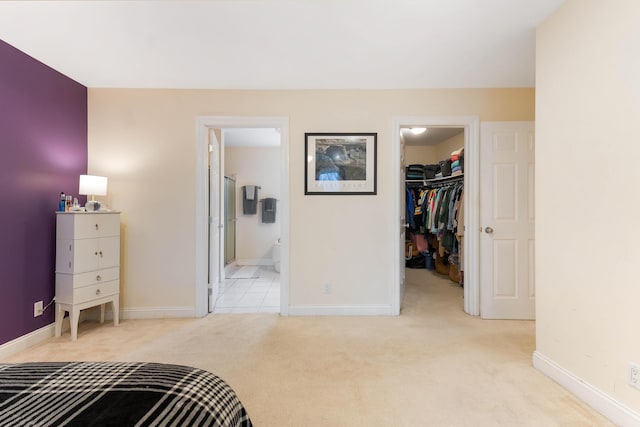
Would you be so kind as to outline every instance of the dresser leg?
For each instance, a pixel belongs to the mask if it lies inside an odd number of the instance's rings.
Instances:
[[[105,315],[105,308],[106,304],[101,304],[100,307],[100,323],[104,323]]]
[[[120,295],[116,294],[113,299],[112,302],[113,313],[114,325],[115,326],[119,325],[119,296]]]
[[[80,310],[74,307],[71,307],[69,313],[70,322],[71,330],[71,335],[72,341],[77,341],[78,324],[79,318]]]
[[[55,314],[55,337],[59,337],[61,336],[63,317],[64,319],[64,310],[60,303],[56,303],[55,306],[56,309]]]

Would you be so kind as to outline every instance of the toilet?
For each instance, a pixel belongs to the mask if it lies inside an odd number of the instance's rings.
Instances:
[[[280,273],[280,249],[281,245],[280,243],[280,239],[278,239],[274,244],[274,246],[272,252],[272,260],[274,264],[274,268],[276,272]]]

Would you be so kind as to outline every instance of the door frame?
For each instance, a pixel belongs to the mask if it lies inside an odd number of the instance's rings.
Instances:
[[[195,259],[195,313],[197,317],[202,317],[208,314],[208,285],[207,281],[208,269],[208,184],[208,180],[209,130],[216,128],[277,128],[280,132],[280,139],[281,157],[280,161],[281,173],[281,193],[279,203],[283,209],[279,209],[281,225],[280,310],[280,315],[288,315],[289,311],[289,140],[289,117],[215,116],[197,116],[196,121],[195,185],[196,195],[195,240],[196,244]],[[220,150],[224,151],[224,138],[220,143]],[[224,169],[224,164],[222,159],[220,166],[221,174]]]
[[[464,128],[465,142],[465,203],[464,272],[464,312],[477,317],[480,313],[479,258],[479,164],[479,150],[480,146],[479,135],[480,120],[478,116],[400,116],[393,118],[392,139],[393,162],[394,168],[400,164],[401,158],[400,129],[404,126],[417,126],[415,125]],[[392,223],[393,237],[393,254],[394,264],[392,291],[392,311],[395,316],[400,314],[402,292],[400,280],[400,256],[404,254],[404,248],[400,248],[399,229],[397,220],[401,218],[400,205],[401,198],[400,189],[400,174],[395,172],[392,176],[392,197],[394,208],[394,214]]]
[[[224,270],[222,269],[224,253],[222,230],[220,226],[221,220],[220,216],[224,210],[224,202],[223,197],[211,197],[212,189],[217,187],[219,192],[223,172],[220,166],[225,163],[223,157],[224,153],[221,149],[221,140],[218,139],[214,129],[208,129],[208,162],[208,172],[209,178],[207,181],[207,200],[206,205],[209,209],[207,214],[208,232],[208,278],[208,313],[212,312],[219,293],[221,281],[224,279],[223,274]],[[211,207],[216,198],[217,216],[212,212]],[[212,179],[212,170],[215,165],[217,169],[214,178]],[[214,226],[212,221],[214,217],[218,217],[218,223]],[[212,250],[216,245],[218,243],[217,251]],[[212,233],[213,226],[217,230]],[[211,234],[215,234],[214,239]]]

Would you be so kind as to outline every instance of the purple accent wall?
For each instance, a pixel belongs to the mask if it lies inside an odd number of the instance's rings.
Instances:
[[[33,303],[40,300],[46,305],[54,296],[55,240],[55,213],[61,191],[77,196],[79,175],[87,172],[87,88],[0,40],[0,307],[0,345],[54,322],[54,303],[41,317],[33,318]]]

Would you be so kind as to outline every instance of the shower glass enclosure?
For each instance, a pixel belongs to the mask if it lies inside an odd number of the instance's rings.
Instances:
[[[236,257],[236,184],[235,179],[225,176],[224,181],[224,247],[224,254],[225,266],[235,261]]]

